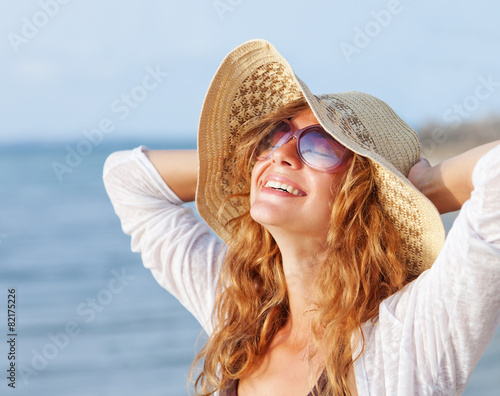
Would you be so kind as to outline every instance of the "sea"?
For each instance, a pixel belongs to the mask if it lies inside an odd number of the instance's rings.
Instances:
[[[145,139],[141,141],[114,142],[84,147],[78,143],[21,143],[0,145],[0,395],[33,396],[135,396],[186,395],[193,390],[188,384],[188,373],[192,360],[207,338],[196,321],[178,302],[156,283],[150,272],[142,266],[140,256],[130,251],[130,238],[124,234],[103,186],[102,170],[105,159],[111,152],[137,147],[140,143],[152,148],[195,148],[195,141],[159,142]],[[464,395],[500,395],[500,330],[495,336],[476,368]],[[442,217],[448,230],[453,222],[455,213]]]

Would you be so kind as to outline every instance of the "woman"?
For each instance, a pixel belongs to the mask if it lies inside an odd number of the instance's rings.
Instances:
[[[420,157],[419,137],[384,102],[360,92],[314,96],[270,43],[256,39],[237,48],[224,59],[207,93],[200,120],[198,152],[149,151],[144,147],[111,155],[106,164],[103,179],[125,232],[132,236],[132,250],[142,253],[144,265],[152,270],[154,277],[192,312],[211,337],[196,360],[204,363],[195,385],[198,394],[257,395],[357,394],[362,395],[459,394],[498,326],[500,307],[500,211],[495,207],[500,195],[500,167],[498,142],[483,146],[432,167]],[[446,243],[439,212],[458,210],[468,199]],[[196,198],[199,213],[222,240],[217,239],[182,203]]]

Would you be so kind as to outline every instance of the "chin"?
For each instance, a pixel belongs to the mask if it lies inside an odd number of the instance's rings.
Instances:
[[[273,207],[267,204],[256,204],[251,207],[250,211],[250,215],[254,221],[258,223],[267,228],[266,226],[272,226],[277,225],[280,223],[277,212],[277,208]]]

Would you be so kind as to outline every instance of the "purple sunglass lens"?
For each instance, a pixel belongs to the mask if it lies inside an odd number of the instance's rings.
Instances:
[[[261,158],[268,158],[273,152],[284,144],[290,134],[291,127],[287,122],[283,121],[268,134],[261,142],[257,151],[257,156]]]
[[[340,144],[339,144],[330,137],[318,131],[312,130],[301,136],[300,147],[300,152],[305,162],[316,168],[323,169],[329,169],[335,167],[341,162],[342,152]]]

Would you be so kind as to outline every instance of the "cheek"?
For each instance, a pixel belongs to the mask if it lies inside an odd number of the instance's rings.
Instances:
[[[252,205],[253,204],[258,187],[259,178],[262,173],[264,164],[262,163],[264,162],[256,162],[251,174],[250,198],[250,205]]]
[[[340,184],[342,179],[341,175],[336,174],[332,174],[330,178],[324,181],[323,187],[321,194],[324,197],[323,202],[324,202],[323,207],[330,212],[334,201],[340,190]]]

